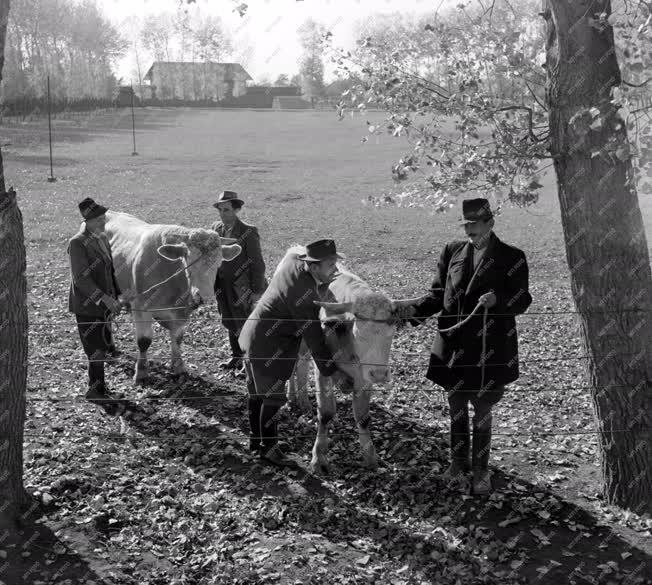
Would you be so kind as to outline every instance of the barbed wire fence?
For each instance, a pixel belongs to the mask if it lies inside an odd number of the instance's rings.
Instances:
[[[124,406],[144,402],[169,402],[186,403],[224,400],[224,394],[186,396],[179,394],[171,396],[133,396],[128,398],[110,397],[105,402]],[[609,430],[605,429],[568,431],[547,430],[520,432],[493,432],[497,436],[573,436],[630,433],[635,432],[634,428]],[[526,388],[519,385],[516,393],[582,392],[596,389],[594,385],[566,386],[549,386],[533,388]],[[28,394],[27,402],[38,403],[55,403],[88,404],[87,400],[79,396],[42,397]],[[570,356],[543,358],[526,358],[518,360],[520,365],[579,361],[591,359],[589,355]],[[139,357],[134,353],[122,352],[120,357],[101,360],[89,360],[84,356],[66,360],[80,365],[95,361],[103,361],[110,364],[123,363],[125,358],[135,361]],[[430,352],[425,347],[423,351],[392,351],[391,356],[409,360],[416,358],[427,358]],[[526,312],[518,317],[528,317],[556,315],[579,315],[581,311],[566,310],[562,311],[540,311]],[[412,388],[396,391],[391,388],[390,393],[421,393],[425,395],[440,393],[437,389]],[[249,441],[243,435],[230,433],[209,438],[213,440],[226,440]],[[192,321],[203,322],[225,322],[228,318],[199,315]],[[307,320],[303,319],[250,318],[262,321],[323,322],[322,319]],[[108,433],[95,433],[87,436],[110,438],[135,438],[131,435],[127,436]],[[112,319],[105,321],[96,321],[103,324],[111,324],[118,327],[130,326],[135,318],[126,323]],[[47,365],[61,363],[59,359],[46,360],[30,359],[29,364]],[[46,385],[28,386],[27,391],[31,393],[50,390],[52,383]],[[36,322],[48,325],[61,324],[75,325],[72,321],[55,319]],[[626,312],[636,312],[649,313],[650,310],[633,308],[619,311],[604,310],[604,313],[615,314]],[[604,391],[631,388],[632,384],[615,384],[597,390]],[[53,435],[40,433],[25,433],[25,437],[40,440]],[[331,438],[356,436],[355,433],[328,433]],[[637,357],[638,354],[610,354],[609,359],[628,357]],[[147,356],[149,360],[165,360],[170,356],[156,354]],[[385,366],[385,364],[362,362],[343,362],[365,366]],[[416,436],[419,434],[393,433],[382,433],[386,437],[403,436]],[[388,393],[384,385],[376,385],[373,393]],[[214,352],[214,347],[193,347],[200,354],[202,350]],[[293,438],[314,438],[314,435],[303,435],[294,433]],[[314,361],[309,353],[305,356],[299,356],[298,360]],[[390,362],[389,366],[400,369],[403,364]],[[355,318],[346,320],[351,323],[357,320],[366,322],[367,319]],[[492,313],[492,316],[513,316],[513,314]],[[296,358],[285,358],[275,355],[272,359],[293,360]],[[250,359],[259,360],[268,360],[272,357],[259,357]],[[430,317],[427,326],[434,322],[435,318]],[[179,307],[171,307],[159,310],[168,311]]]

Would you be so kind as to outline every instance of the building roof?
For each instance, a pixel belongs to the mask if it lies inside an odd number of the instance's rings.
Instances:
[[[144,79],[152,80],[153,72],[155,67],[160,70],[166,70],[173,71],[182,68],[189,70],[195,68],[199,69],[205,73],[207,68],[213,70],[223,71],[225,79],[233,79],[239,74],[244,74],[245,80],[252,80],[252,78],[240,64],[236,63],[200,62],[173,62],[155,61],[146,73]]]

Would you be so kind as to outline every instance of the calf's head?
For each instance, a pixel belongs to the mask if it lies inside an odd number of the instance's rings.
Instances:
[[[202,229],[190,230],[187,240],[179,243],[164,244],[158,248],[158,254],[169,261],[184,260],[190,293],[194,305],[207,304],[215,301],[214,286],[217,270],[223,261],[231,261],[240,254],[241,248],[234,240],[222,238],[214,232]]]
[[[382,384],[390,381],[391,377],[389,365],[390,349],[398,325],[397,310],[402,306],[414,304],[417,299],[393,300],[380,292],[372,292],[357,296],[353,301],[340,303],[318,302],[323,310],[323,319],[328,322],[336,321],[339,334],[333,343],[344,349],[342,360],[356,360],[359,364],[360,376],[365,383]]]

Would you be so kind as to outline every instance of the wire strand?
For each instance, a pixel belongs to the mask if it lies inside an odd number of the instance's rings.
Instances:
[[[526,436],[530,437],[539,436],[573,436],[632,433],[637,431],[633,429],[619,429],[611,431],[570,431],[556,432],[550,431],[514,432],[492,431],[492,436]],[[169,438],[146,435],[134,435],[103,433],[91,433],[77,436],[84,437],[107,438],[114,438],[128,440],[144,440],[165,441]],[[193,437],[193,439],[202,438],[207,441],[230,440],[249,441],[249,438],[241,434],[229,433],[221,433],[217,437]],[[268,438],[282,440],[290,437],[296,439],[315,439],[316,433],[307,434],[295,433],[289,433]],[[405,437],[411,437],[423,439],[423,434],[403,432],[401,433],[383,433],[382,438]],[[64,432],[51,434],[39,433],[24,433],[23,436],[48,438],[70,435]],[[359,435],[353,432],[347,433],[329,433],[328,438],[358,437]],[[183,434],[176,434],[171,432],[169,436],[187,439]],[[639,430],[652,430],[651,426]]]
[[[652,309],[634,308],[630,309],[595,311],[542,311],[538,312],[528,311],[524,313],[489,313],[488,317],[521,317],[551,315],[591,315],[637,313],[651,313]],[[270,317],[214,317],[195,316],[186,318],[166,318],[165,322],[186,321],[214,321],[218,322],[241,321],[252,321],[309,322],[324,322],[324,319],[309,319]],[[75,325],[76,323],[70,320],[47,320],[35,321],[30,318],[30,324],[40,323],[49,324],[68,324]],[[110,323],[122,325],[127,323],[119,323],[115,319],[109,320],[91,320],[87,323],[109,324]],[[191,307],[173,307],[160,309],[149,309],[142,312],[151,312],[173,310]],[[370,321],[385,322],[377,320],[357,317],[346,321],[358,321],[365,322]],[[428,320],[439,319],[437,315],[426,317],[412,317],[408,319]],[[461,313],[456,315],[446,315],[446,317],[470,317],[474,313]],[[129,322],[138,323],[150,323],[151,319],[133,319]]]
[[[328,363],[332,361],[345,365],[354,365],[374,367],[384,367],[389,365],[387,363],[383,363],[351,361],[345,361],[334,359],[307,357],[294,357],[266,356],[264,357],[249,357],[244,359],[257,362],[264,361],[313,361],[323,363]],[[549,358],[536,358],[519,360],[519,364],[556,362],[593,359],[593,356],[586,356],[573,356]],[[79,357],[74,359],[78,363],[97,363],[102,362],[112,364],[123,361],[119,358],[95,359],[87,359]],[[609,359],[642,356],[641,352],[636,354],[616,354],[610,355],[600,358],[600,361],[604,361],[608,357]],[[29,360],[30,364],[58,364],[61,360]],[[426,351],[422,352],[414,352],[402,354],[406,357],[422,357],[427,356]],[[487,362],[486,366],[511,366],[514,362]],[[159,355],[152,356],[148,355],[148,360],[154,360],[163,361],[171,358],[169,356],[163,357]],[[481,363],[473,364],[457,364],[459,368],[481,367]],[[450,367],[446,364],[428,366],[439,368],[448,368]],[[138,359],[132,354],[128,354],[133,360]]]

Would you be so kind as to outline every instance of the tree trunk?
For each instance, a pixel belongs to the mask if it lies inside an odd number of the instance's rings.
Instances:
[[[17,521],[24,495],[23,484],[23,459],[22,454],[25,411],[25,395],[27,376],[27,335],[28,329],[26,295],[26,257],[21,213],[16,203],[16,195],[14,191],[5,192],[4,170],[0,151],[0,372],[0,527],[9,527]],[[9,0],[0,0],[0,81],[4,62],[4,52],[9,6]]]
[[[613,31],[606,21],[600,24],[596,12],[610,13],[610,2],[602,3],[598,7],[590,0],[543,0],[546,24],[547,82],[546,98],[549,107],[552,156],[556,173],[568,264],[570,268],[572,292],[579,315],[587,354],[593,401],[599,424],[599,444],[605,496],[608,502],[642,513],[652,511],[652,323],[652,277],[647,243],[635,187],[626,127],[611,100],[611,88],[622,83],[614,46]]]

